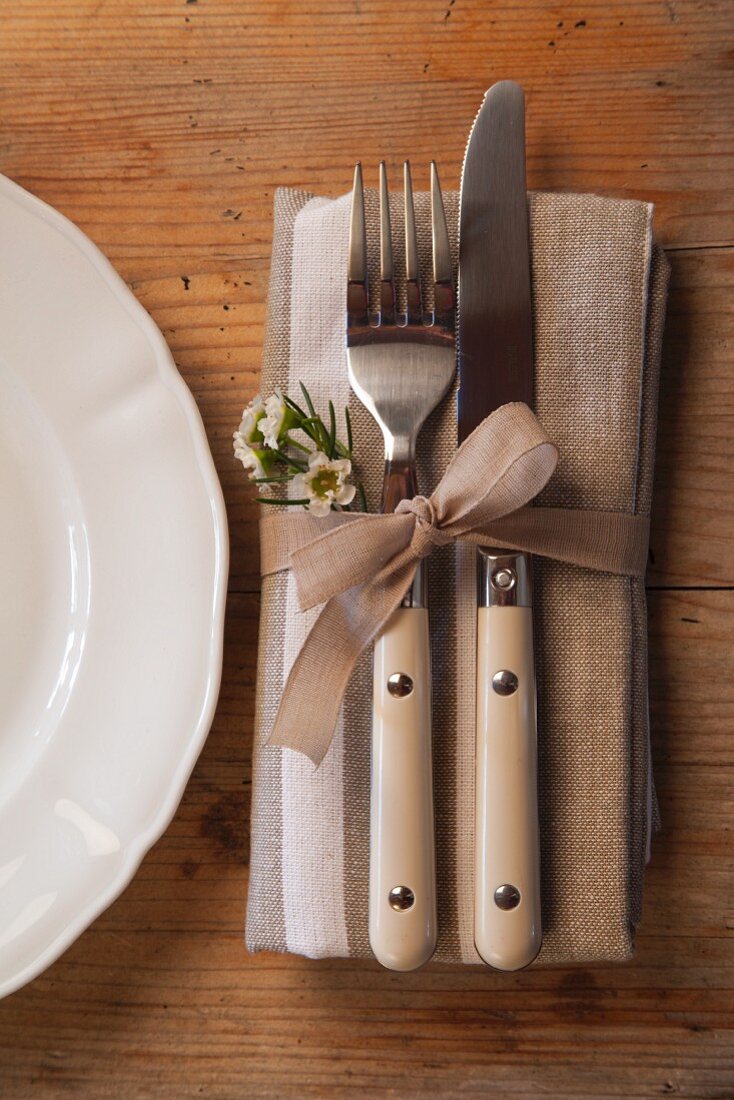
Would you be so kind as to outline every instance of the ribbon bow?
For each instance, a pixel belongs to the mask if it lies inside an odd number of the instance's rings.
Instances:
[[[620,574],[644,574],[649,523],[646,517],[627,514],[524,507],[545,487],[557,464],[558,452],[529,408],[518,402],[499,407],[460,446],[431,496],[402,500],[393,514],[334,513],[322,520],[304,513],[271,514],[261,521],[262,574],[292,568],[301,610],[324,605],[292,666],[268,742],[302,752],[318,765],[330,746],[348,680],[360,654],[377,637],[411,585],[420,559],[454,540],[513,547]]]

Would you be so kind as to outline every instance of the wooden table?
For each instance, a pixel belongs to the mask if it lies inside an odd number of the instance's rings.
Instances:
[[[731,867],[733,674],[734,532],[732,377],[732,234],[730,178],[732,87],[726,53],[733,12],[727,1],[524,3],[471,0],[323,0],[319,3],[245,0],[13,0],[2,9],[0,169],[69,216],[102,248],[161,327],[201,410],[230,510],[232,563],[223,687],[214,727],[174,821],[121,898],[41,978],[0,1004],[0,1095],[4,1097],[132,1097],[479,1096],[729,1097],[733,1096]],[[249,784],[258,601],[256,510],[230,449],[241,407],[257,388],[268,274],[273,189],[283,183],[335,195],[349,189],[353,162],[412,159],[416,172],[436,155],[446,186],[457,186],[467,130],[487,85],[510,75],[528,90],[529,186],[640,197],[657,203],[656,229],[672,260],[673,276],[664,360],[653,538],[649,576],[652,701],[656,765],[664,826],[649,870],[638,957],[632,965],[529,972],[506,977],[475,968],[435,967],[402,977],[368,963],[246,955],[242,927],[247,878]]]

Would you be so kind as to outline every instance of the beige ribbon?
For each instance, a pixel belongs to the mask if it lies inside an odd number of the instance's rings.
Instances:
[[[525,507],[544,487],[555,469],[559,453],[530,409],[522,403],[505,404],[485,419],[458,449],[432,495],[402,501],[395,512],[375,514],[334,512],[322,520],[305,513],[280,512],[261,519],[261,573],[266,575],[289,568],[293,571],[301,610],[324,604],[289,673],[269,742],[303,752],[318,766],[330,746],[348,680],[360,654],[378,635],[412,583],[419,562],[437,546],[456,540],[514,548],[621,575],[642,576],[645,570],[649,532],[649,518],[625,513]]]

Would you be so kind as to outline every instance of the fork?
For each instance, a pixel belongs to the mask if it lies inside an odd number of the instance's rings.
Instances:
[[[411,588],[375,643],[373,674],[373,713],[371,766],[369,936],[372,951],[381,964],[393,970],[410,971],[428,961],[435,949],[437,934],[431,731],[430,656],[426,566],[422,561]],[[349,240],[346,337],[349,380],[353,391],[377,421],[386,449],[381,510],[393,512],[400,501],[416,495],[415,444],[421,425],[450,389],[455,370],[454,326],[455,298],[449,238],[437,169],[431,164],[433,309],[424,311],[410,167],[406,160],[404,168],[406,271],[406,313],[397,312],[387,176],[384,161],[380,166],[380,278],[378,307],[371,311],[362,169],[359,163],[355,168]]]

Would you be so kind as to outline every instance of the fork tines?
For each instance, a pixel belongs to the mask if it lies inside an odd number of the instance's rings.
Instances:
[[[438,326],[447,330],[452,329],[455,302],[451,253],[447,222],[436,163],[431,162],[431,214],[432,236],[433,310],[424,312],[420,278],[418,246],[410,164],[407,160],[404,165],[405,279],[406,313],[398,313],[396,307],[395,276],[386,167],[383,160],[379,168],[380,245],[379,309],[370,311],[369,282],[363,178],[360,162],[355,166],[348,254],[348,289],[347,298],[348,330],[388,326]]]

